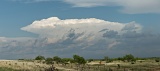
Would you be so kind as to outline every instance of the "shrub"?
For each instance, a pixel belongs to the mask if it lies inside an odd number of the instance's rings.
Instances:
[[[85,64],[86,62],[84,58],[77,55],[73,55],[74,61],[78,63],[79,64]]]
[[[159,59],[155,59],[155,62],[159,62],[160,60]]]
[[[52,58],[46,58],[45,62],[47,63],[45,64],[53,64],[54,63]]]
[[[91,62],[93,61],[93,59],[89,59],[86,61]]]
[[[126,54],[123,58],[123,59],[128,61],[128,62],[132,61],[136,61],[136,60],[133,55],[129,54],[127,56]]]
[[[45,60],[45,57],[43,56],[38,56],[34,59],[37,60]]]
[[[57,64],[62,62],[62,59],[60,57],[56,56],[53,57],[54,62],[55,60]]]

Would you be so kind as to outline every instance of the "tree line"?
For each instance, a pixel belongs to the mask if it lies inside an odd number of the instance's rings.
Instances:
[[[50,57],[46,58],[43,56],[38,56],[34,59],[37,60],[46,60],[44,61],[48,64],[54,64],[55,61],[57,64],[62,63],[67,64],[69,61],[71,63],[84,64],[86,63],[86,59],[85,61],[84,57],[77,55],[73,55],[73,58],[60,58],[59,56],[55,56],[52,58]]]
[[[67,64],[69,62],[70,63],[85,64],[86,62],[90,62],[96,60],[94,59],[85,59],[84,57],[77,55],[73,55],[73,57],[71,58],[60,58],[59,56],[55,56],[51,58],[51,57],[46,58],[43,56],[39,56],[35,57],[35,60],[43,60],[48,64],[54,64],[56,61],[57,64],[62,63]],[[160,58],[156,57],[152,58],[141,58],[135,57],[131,54],[128,54],[122,57],[114,58],[110,58],[107,56],[106,56],[102,59],[97,59],[100,61],[106,61],[106,63],[107,63],[118,60],[126,62],[132,62],[133,63],[137,61],[135,60],[142,60],[149,59],[153,59],[157,62],[159,62],[160,60]]]

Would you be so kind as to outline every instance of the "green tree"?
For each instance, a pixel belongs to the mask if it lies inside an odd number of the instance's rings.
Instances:
[[[57,62],[57,64],[63,61],[62,60],[60,57],[56,56],[55,57],[54,55],[53,60]]]
[[[93,59],[89,59],[86,61],[90,62],[95,61]]]
[[[84,58],[80,56],[76,55],[73,55],[73,57],[74,61],[78,63],[79,64],[85,64],[86,62]]]
[[[113,60],[107,56],[105,56],[104,59],[106,62],[107,63],[114,61]]]
[[[135,59],[133,55],[132,54],[128,54],[123,57],[125,61],[126,59],[128,62],[133,61],[135,61]]]
[[[52,58],[46,58],[45,62],[46,60],[46,64],[53,64],[54,63]]]
[[[63,63],[72,62],[70,61],[74,59],[69,58],[62,58],[62,61]]]
[[[75,63],[74,59],[70,59],[70,63]]]
[[[38,56],[34,59],[37,60],[45,60],[45,57],[43,56]]]

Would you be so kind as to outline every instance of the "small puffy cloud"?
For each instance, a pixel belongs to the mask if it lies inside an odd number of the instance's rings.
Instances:
[[[132,14],[147,13],[160,13],[160,1],[158,0],[64,0],[64,2],[68,3],[73,5],[73,7],[89,7],[104,6],[117,6],[121,7],[120,11],[125,13]]]

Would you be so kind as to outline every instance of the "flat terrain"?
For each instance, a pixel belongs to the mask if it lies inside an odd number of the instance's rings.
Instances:
[[[49,65],[42,62],[44,61],[31,61],[17,60],[0,60],[0,71],[12,71],[10,70],[17,71],[26,71],[24,70],[29,71],[44,71],[52,67],[52,65]],[[54,67],[58,69],[58,70],[67,71],[76,71],[73,69],[65,68],[60,65],[62,64],[54,64]],[[7,70],[4,70],[5,69]]]
[[[54,64],[52,65],[60,71],[160,71],[160,62],[156,62],[153,60],[139,60],[134,63],[128,62],[119,61],[115,61],[108,63],[107,63],[104,61],[103,60],[100,65],[100,62],[101,61],[93,61],[88,63],[84,65],[72,64],[65,64],[67,65],[61,64]],[[39,62],[40,61],[31,61],[15,60],[0,60],[0,71],[44,71],[49,68],[52,66],[50,65],[46,65],[48,64],[43,63],[43,61]]]

